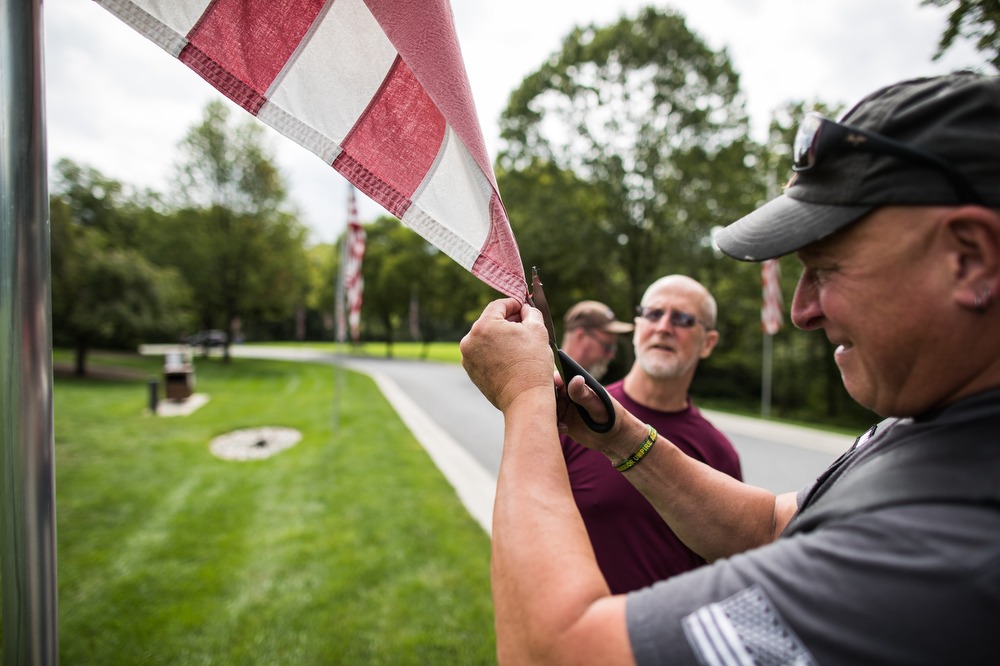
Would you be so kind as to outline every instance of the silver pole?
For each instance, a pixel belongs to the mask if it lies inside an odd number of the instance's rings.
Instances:
[[[763,334],[763,361],[762,384],[761,414],[762,418],[769,419],[771,410],[772,370],[773,336],[766,333]]]
[[[765,332],[763,335],[761,413],[762,418],[769,419],[771,412],[773,344],[773,336]],[[767,175],[767,197],[768,201],[776,198],[778,189],[776,168],[771,167]]]
[[[345,231],[338,244],[339,256],[335,297],[335,326],[336,340],[335,351],[342,356],[341,361],[335,365],[335,380],[333,414],[333,431],[335,435],[339,433],[340,428],[342,396],[345,389],[345,372],[343,366],[343,357],[346,353],[346,338],[342,333],[340,325],[341,318],[346,319],[348,315],[346,305],[345,269],[347,258],[347,231],[349,227],[345,227]]]
[[[51,315],[47,174],[44,102],[41,0],[0,0],[0,366],[2,450],[2,499],[0,503],[0,551],[2,575],[3,664],[43,665],[58,664]]]

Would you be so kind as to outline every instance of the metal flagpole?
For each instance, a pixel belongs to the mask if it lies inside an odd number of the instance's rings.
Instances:
[[[57,665],[58,659],[51,316],[47,173],[44,103],[42,16],[41,0],[0,0],[0,357],[2,453],[2,496],[0,512],[0,565],[2,572],[3,664]]]
[[[765,332],[763,336],[763,361],[762,384],[761,413],[762,418],[766,419],[770,419],[771,405],[772,373],[773,339],[773,335]]]
[[[767,331],[765,326],[762,326],[763,334],[762,367],[761,417],[769,420],[771,412],[773,345],[773,334]],[[772,167],[768,172],[767,189],[767,200],[771,202],[777,195],[777,171]]]
[[[345,271],[347,260],[348,247],[347,245],[349,224],[345,229],[339,243],[340,255],[338,265],[335,298],[335,313],[336,351],[343,357],[346,353],[346,300]],[[333,411],[333,430],[335,434],[339,433],[342,396],[345,389],[345,373],[342,362],[336,364],[335,377],[335,389]]]

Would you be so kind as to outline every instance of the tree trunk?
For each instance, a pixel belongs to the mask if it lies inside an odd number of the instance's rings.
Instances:
[[[226,334],[226,338],[223,351],[223,362],[227,364],[230,363],[231,358],[230,353],[230,346],[238,333],[239,329],[238,317],[234,316],[229,316],[227,319],[228,324]]]
[[[75,355],[75,376],[82,377],[86,376],[86,363],[87,345],[85,341],[78,341],[76,346]]]

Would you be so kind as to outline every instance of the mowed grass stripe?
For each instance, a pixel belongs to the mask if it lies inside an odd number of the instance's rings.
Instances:
[[[489,539],[465,511],[449,486],[367,377],[349,373],[338,436],[333,436],[331,420],[334,370],[328,366],[242,360],[231,363],[197,360],[198,390],[212,395],[212,401],[190,417],[167,419],[140,416],[146,398],[143,383],[60,380],[56,386],[56,426],[61,656],[65,663],[403,664],[495,662],[492,608],[489,591]],[[299,428],[305,436],[295,447],[264,461],[236,463],[217,460],[207,451],[210,438],[236,428],[276,425]]]

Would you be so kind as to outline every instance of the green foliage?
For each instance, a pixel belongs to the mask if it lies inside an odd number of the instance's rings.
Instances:
[[[391,355],[391,347],[401,329],[408,330],[411,297],[416,296],[419,304],[421,337],[425,343],[438,339],[456,339],[465,333],[487,302],[500,296],[481,283],[468,272],[393,217],[383,216],[365,228],[367,237],[366,252],[362,268],[364,283],[364,304],[362,310],[362,324],[367,337],[388,342],[387,355]]]
[[[1000,3],[996,0],[923,0],[922,4],[951,8],[947,26],[943,33],[934,60],[939,59],[953,44],[958,37],[975,40],[976,49],[983,53],[995,71],[1000,72]]]
[[[489,583],[490,539],[470,517],[444,479],[369,378],[349,372],[343,395],[341,432],[332,433],[330,403],[336,381],[328,366],[236,360],[226,365],[213,360],[196,362],[198,389],[213,396],[209,403],[187,418],[144,417],[145,383],[57,379],[55,386],[55,436],[61,662],[72,664],[495,664],[495,643]],[[211,438],[236,429],[265,425],[294,427],[305,435],[295,447],[263,461],[231,462],[215,459],[207,449]],[[143,372],[157,372],[161,359],[114,359]],[[371,460],[374,440],[387,464],[374,464],[356,474],[358,461]]]
[[[214,100],[206,106],[202,123],[192,127],[180,145],[182,157],[176,171],[180,197],[186,206],[210,209],[214,207],[226,208],[236,213],[255,214],[275,210],[286,199],[286,192],[282,178],[264,142],[262,125],[248,119],[234,125],[229,122],[229,109],[221,100]]]
[[[600,190],[567,169],[561,169],[552,162],[534,158],[526,167],[515,170],[497,169],[497,181],[506,201],[509,219],[516,238],[529,283],[531,267],[536,266],[546,290],[550,307],[556,319],[577,301],[595,297],[613,306],[626,307],[619,287],[623,280],[622,276],[593,268],[604,264],[608,247],[618,245],[608,224],[601,224],[607,207]]]
[[[526,177],[568,179],[555,173],[570,170],[587,188],[572,184],[577,192],[588,189],[586,220],[562,219],[567,235],[581,229],[581,243],[591,244],[583,264],[603,269],[603,278],[591,277],[582,284],[604,282],[607,292],[622,294],[626,312],[633,309],[646,286],[665,272],[698,271],[713,261],[710,239],[711,229],[748,213],[763,195],[757,172],[745,169],[744,162],[758,150],[748,139],[748,123],[739,89],[739,78],[725,52],[715,53],[686,27],[683,17],[648,7],[635,18],[623,18],[612,26],[575,28],[564,41],[562,49],[514,91],[500,121],[506,148],[497,160],[502,173],[524,172]],[[503,190],[508,211],[525,207],[525,217],[540,226],[553,221],[528,207],[540,202]]]
[[[216,328],[229,329],[236,318],[264,319],[288,316],[305,298],[308,277],[306,256],[304,247],[306,231],[296,219],[287,213],[276,211],[256,215],[240,214],[223,206],[209,209],[183,209],[162,218],[157,226],[149,232],[149,244],[161,264],[176,267],[193,289],[199,326],[204,329]]]
[[[72,345],[77,353],[76,374],[85,375],[87,350],[96,345],[134,345],[143,339],[172,338],[188,325],[190,296],[187,286],[175,270],[155,266],[136,248],[139,230],[127,213],[122,184],[106,178],[94,169],[80,167],[69,160],[62,160],[55,166],[61,177],[50,200],[52,303],[54,337],[57,343]]]
[[[227,107],[218,101],[207,105],[202,123],[192,127],[181,144],[182,160],[177,168],[176,190],[165,201],[152,192],[138,193],[93,169],[64,159],[57,163],[51,205],[54,326],[56,339],[84,351],[92,344],[133,345],[141,338],[176,339],[180,333],[194,329],[228,329],[232,340],[244,319],[251,327],[258,321],[284,318],[307,302],[312,268],[305,252],[307,233],[292,210],[283,207],[286,196],[285,184],[264,141],[262,128],[253,121],[231,124]]]
[[[334,312],[337,273],[339,266],[338,244],[323,244],[313,246],[307,250],[308,279],[309,289],[307,296],[306,304],[312,309],[329,313]]]
[[[230,124],[228,108],[218,101],[208,103],[202,123],[191,128],[181,145],[183,157],[178,169],[179,198],[186,207],[163,219],[152,239],[156,254],[164,264],[177,267],[194,290],[200,326],[229,330],[231,340],[237,337],[241,318],[279,318],[289,315],[306,300],[308,277],[305,249],[306,231],[294,215],[280,208],[286,197],[284,182],[263,140],[263,129],[253,121]]]
[[[701,364],[690,391],[700,403],[751,411],[759,409],[762,353],[760,266],[730,260],[712,247],[713,230],[742,217],[778,193],[791,174],[791,145],[802,113],[808,109],[835,116],[837,108],[817,102],[788,104],[775,112],[767,145],[758,145],[750,139],[737,75],[725,52],[713,53],[675,13],[649,8],[606,27],[589,26],[574,29],[557,52],[514,91],[500,121],[506,148],[498,157],[497,177],[526,268],[538,266],[556,323],[572,304],[588,297],[608,303],[620,318],[628,318],[649,283],[661,276],[680,272],[701,281],[714,295],[719,305],[720,342],[712,356]],[[803,333],[787,323],[775,339],[773,401],[775,415],[806,420],[869,424],[874,416],[854,404],[844,390],[829,345],[822,332]],[[781,260],[786,313],[801,269],[794,255]],[[632,357],[626,353],[617,357],[605,378],[612,381],[627,372]]]

